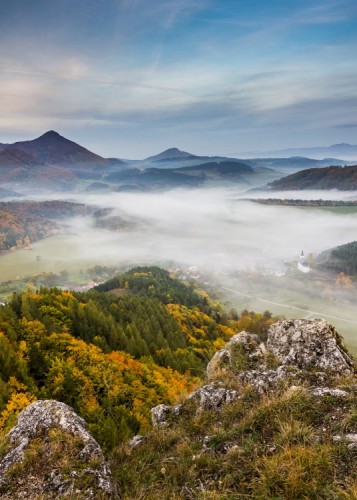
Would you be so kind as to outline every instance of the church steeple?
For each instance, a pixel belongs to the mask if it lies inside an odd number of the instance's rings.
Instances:
[[[306,260],[304,255],[304,251],[302,249],[299,261],[297,266],[300,271],[304,273],[307,273],[312,270],[311,269],[309,266],[308,262]]]

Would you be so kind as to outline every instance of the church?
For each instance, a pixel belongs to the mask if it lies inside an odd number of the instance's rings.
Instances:
[[[303,250],[302,250],[299,261],[298,262],[297,267],[300,272],[307,273],[311,271],[311,269],[306,259],[305,258]]]

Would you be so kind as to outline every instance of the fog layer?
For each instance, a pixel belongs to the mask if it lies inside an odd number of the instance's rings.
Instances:
[[[128,222],[128,228],[117,231],[110,231],[94,227],[92,219],[70,221],[71,232],[77,235],[73,251],[102,262],[108,260],[115,263],[121,260],[128,260],[134,262],[159,262],[171,260],[188,265],[196,265],[207,269],[218,268],[238,269],[264,266],[278,268],[287,260],[297,259],[302,249],[307,253],[317,253],[337,245],[357,239],[357,211],[343,214],[339,210],[313,207],[294,207],[261,205],[244,199],[248,195],[231,189],[203,189],[199,190],[179,190],[162,193],[114,193],[102,195],[78,195],[75,200],[103,207],[111,207],[113,211],[109,217],[118,216]],[[283,192],[284,197],[296,198],[321,199],[323,194],[326,199],[349,199],[357,193],[326,192],[292,193]],[[265,197],[260,192],[256,197]],[[269,191],[266,197],[273,197]]]

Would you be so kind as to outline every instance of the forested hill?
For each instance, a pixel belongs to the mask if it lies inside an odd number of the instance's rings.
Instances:
[[[39,202],[33,201],[0,202],[0,251],[12,250],[23,247],[29,246],[30,242],[37,241],[47,236],[58,229],[58,224],[54,221],[75,216],[83,216],[88,214],[94,210],[84,204],[68,202],[57,200]]]
[[[15,294],[9,303],[0,307],[0,434],[12,426],[19,411],[36,399],[56,399],[67,403],[88,422],[90,430],[103,446],[110,449],[127,437],[147,428],[150,424],[150,409],[157,404],[173,402],[196,384],[212,354],[238,331],[245,329],[264,334],[272,321],[271,316],[245,312],[238,320],[234,314],[231,318],[220,314],[220,308],[208,298],[158,268],[136,268],[102,286],[112,292],[94,290],[84,293],[75,293],[54,288]],[[115,288],[118,284],[126,290]]]
[[[269,185],[270,188],[276,190],[294,190],[317,189],[328,189],[351,190],[357,190],[357,165],[341,167],[335,166],[320,168],[314,168],[300,171],[272,182]]]
[[[96,287],[95,290],[105,292],[111,291],[114,292],[121,290],[125,291],[130,291],[136,295],[144,296],[157,299],[165,304],[174,303],[190,306],[195,306],[200,305],[201,311],[204,307],[206,313],[208,303],[207,298],[200,295],[190,286],[188,286],[174,277],[167,271],[156,266],[149,267],[136,267]]]
[[[319,255],[317,259],[317,264],[320,269],[338,274],[341,273],[352,276],[357,276],[357,241],[354,241],[347,244],[336,247]]]

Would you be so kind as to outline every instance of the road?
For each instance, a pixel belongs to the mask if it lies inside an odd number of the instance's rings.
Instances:
[[[315,316],[344,321],[353,324],[357,325],[357,321],[356,321],[341,317],[327,314],[317,311],[310,311],[312,310],[297,307],[264,299],[258,297],[243,293],[233,289],[227,287],[221,286],[222,289],[228,291],[237,295],[260,301],[268,304],[286,308],[292,310],[302,311],[307,313],[306,319],[312,316]]]

